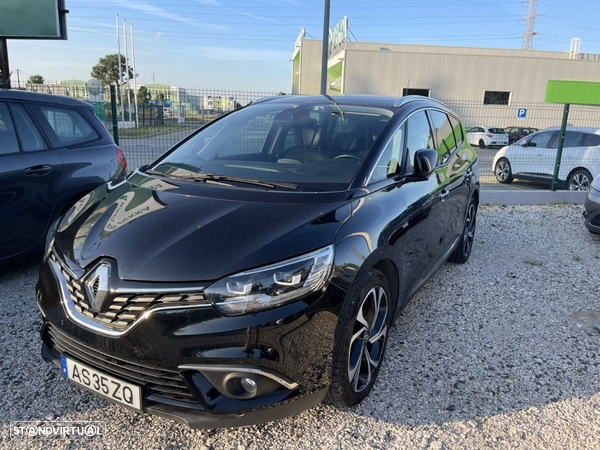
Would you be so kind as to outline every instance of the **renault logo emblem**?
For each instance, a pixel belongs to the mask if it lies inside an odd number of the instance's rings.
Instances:
[[[110,291],[110,282],[111,266],[107,263],[101,263],[90,273],[85,282],[85,290],[87,295],[87,299],[91,309],[98,312],[102,310],[106,299]]]

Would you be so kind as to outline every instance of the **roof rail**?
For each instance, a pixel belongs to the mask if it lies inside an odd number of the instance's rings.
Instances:
[[[445,108],[449,108],[444,103],[440,101],[433,98],[417,95],[410,95],[397,99],[393,106],[394,107],[398,108],[412,102],[417,101],[423,100],[430,101],[437,103],[441,105]]]

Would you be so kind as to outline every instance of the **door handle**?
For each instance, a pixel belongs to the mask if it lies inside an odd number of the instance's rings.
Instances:
[[[439,196],[442,201],[443,201],[449,196],[450,192],[451,191],[446,190],[442,190]]]
[[[51,172],[52,167],[49,165],[37,165],[39,166],[34,166],[24,169],[23,173],[27,176],[42,176],[47,174]]]

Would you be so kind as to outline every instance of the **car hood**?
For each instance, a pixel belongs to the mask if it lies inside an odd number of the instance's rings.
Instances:
[[[82,198],[61,220],[55,239],[55,249],[68,263],[84,269],[94,265],[102,258],[115,259],[119,276],[122,280],[179,282],[212,281],[227,275],[293,257],[332,244],[339,227],[351,216],[351,206],[345,195],[313,194],[215,186],[150,177],[137,173],[126,181],[116,185],[104,185]]]

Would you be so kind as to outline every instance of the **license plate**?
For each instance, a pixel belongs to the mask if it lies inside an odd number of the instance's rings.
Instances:
[[[113,401],[138,410],[142,410],[142,402],[141,387],[124,381],[104,373],[63,355],[61,357],[62,372],[64,377],[80,385]]]

